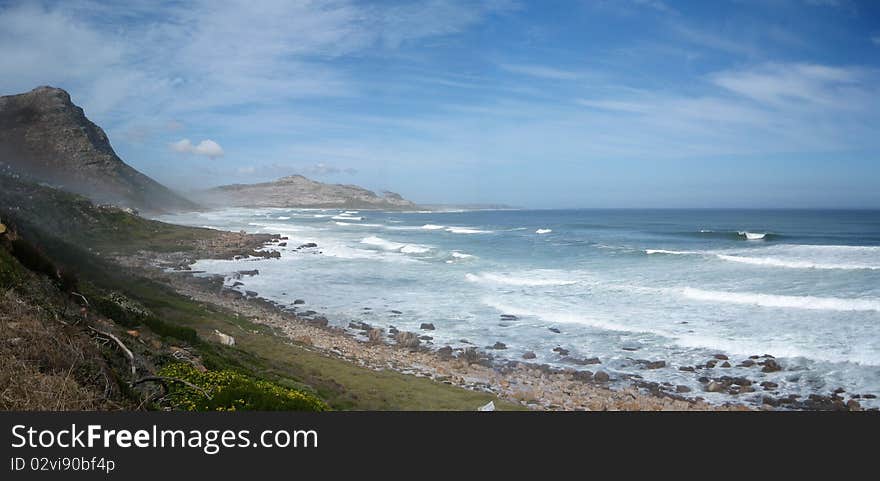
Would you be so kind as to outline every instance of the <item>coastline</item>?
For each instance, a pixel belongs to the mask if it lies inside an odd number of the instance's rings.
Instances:
[[[532,410],[607,411],[749,411],[757,408],[743,403],[713,404],[700,398],[689,399],[675,393],[675,386],[644,382],[630,376],[625,379],[613,379],[605,372],[559,368],[521,361],[497,362],[483,350],[472,348],[465,351],[448,347],[434,349],[407,340],[418,339],[418,333],[386,333],[365,324],[353,325],[348,329],[332,326],[321,316],[307,317],[285,310],[255,293],[244,294],[224,286],[223,276],[199,276],[189,267],[199,258],[228,258],[240,255],[257,254],[272,258],[270,247],[284,238],[277,235],[256,235],[226,232],[221,238],[234,241],[232,246],[226,241],[198,245],[195,251],[158,253],[147,251],[116,257],[116,261],[127,267],[138,269],[148,277],[167,285],[179,294],[197,302],[219,306],[268,329],[297,348],[379,372],[390,371],[496,396],[500,400]],[[764,404],[763,409],[775,409],[770,405]]]

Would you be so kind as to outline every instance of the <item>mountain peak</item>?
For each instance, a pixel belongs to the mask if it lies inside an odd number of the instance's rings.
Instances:
[[[124,162],[116,155],[105,132],[86,117],[83,109],[73,103],[68,92],[57,87],[41,86],[25,93],[0,97],[0,163],[33,180],[52,184],[70,191],[84,195],[98,202],[107,202],[150,211],[159,211],[196,208],[195,204],[181,197]]]

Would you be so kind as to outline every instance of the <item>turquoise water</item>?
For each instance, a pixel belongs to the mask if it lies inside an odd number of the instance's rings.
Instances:
[[[634,210],[540,210],[399,213],[273,209],[232,209],[164,217],[166,221],[233,230],[276,233],[290,237],[280,259],[198,262],[193,269],[229,275],[238,270],[259,269],[260,275],[239,279],[240,288],[286,305],[305,298],[305,308],[319,311],[340,326],[359,320],[380,327],[418,331],[422,322],[434,323],[433,345],[461,347],[463,338],[481,347],[503,342],[509,349],[494,352],[495,356],[518,360],[526,351],[535,351],[538,362],[567,366],[553,348],[565,347],[573,358],[599,357],[603,363],[582,368],[643,376],[645,380],[687,385],[698,395],[717,402],[731,399],[729,395],[702,392],[697,377],[728,375],[777,382],[780,394],[826,394],[839,386],[851,393],[880,394],[880,211]],[[773,354],[786,369],[772,374],[743,367],[684,372],[677,367],[703,364],[716,353],[729,355],[734,366],[751,355]],[[645,371],[635,360],[666,360],[668,368]],[[296,251],[297,245],[314,241],[320,248]],[[744,401],[759,399],[755,393],[738,396]],[[516,320],[501,320],[501,313],[517,316]],[[867,399],[862,405],[879,405]]]

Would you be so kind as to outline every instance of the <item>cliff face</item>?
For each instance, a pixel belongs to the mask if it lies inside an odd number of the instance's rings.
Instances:
[[[216,187],[205,192],[202,201],[210,205],[220,205],[244,207],[291,207],[369,209],[403,210],[417,208],[416,204],[392,192],[383,192],[382,196],[356,185],[327,184],[311,180],[298,174],[282,178],[272,182],[253,184],[238,184]]]
[[[162,211],[192,209],[197,207],[194,203],[182,197],[123,162],[115,153],[105,132],[85,116],[83,110],[74,104],[65,90],[49,87],[40,87],[26,93],[0,97],[0,167],[36,181],[45,182],[88,197],[97,202],[103,202],[150,211]]]

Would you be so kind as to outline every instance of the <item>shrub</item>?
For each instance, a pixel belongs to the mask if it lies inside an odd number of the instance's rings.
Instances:
[[[54,264],[44,253],[34,246],[22,239],[18,238],[11,241],[12,253],[19,261],[22,265],[32,271],[46,275],[53,279],[57,277],[57,269]]]
[[[231,370],[211,371],[203,372],[186,363],[172,363],[159,370],[159,376],[182,379],[205,390],[211,397],[207,397],[201,392],[189,386],[176,382],[169,382],[169,395],[165,398],[176,409],[192,411],[228,411],[247,410],[270,411],[326,411],[328,407],[322,400],[309,393],[284,387],[268,381],[255,379]]]

